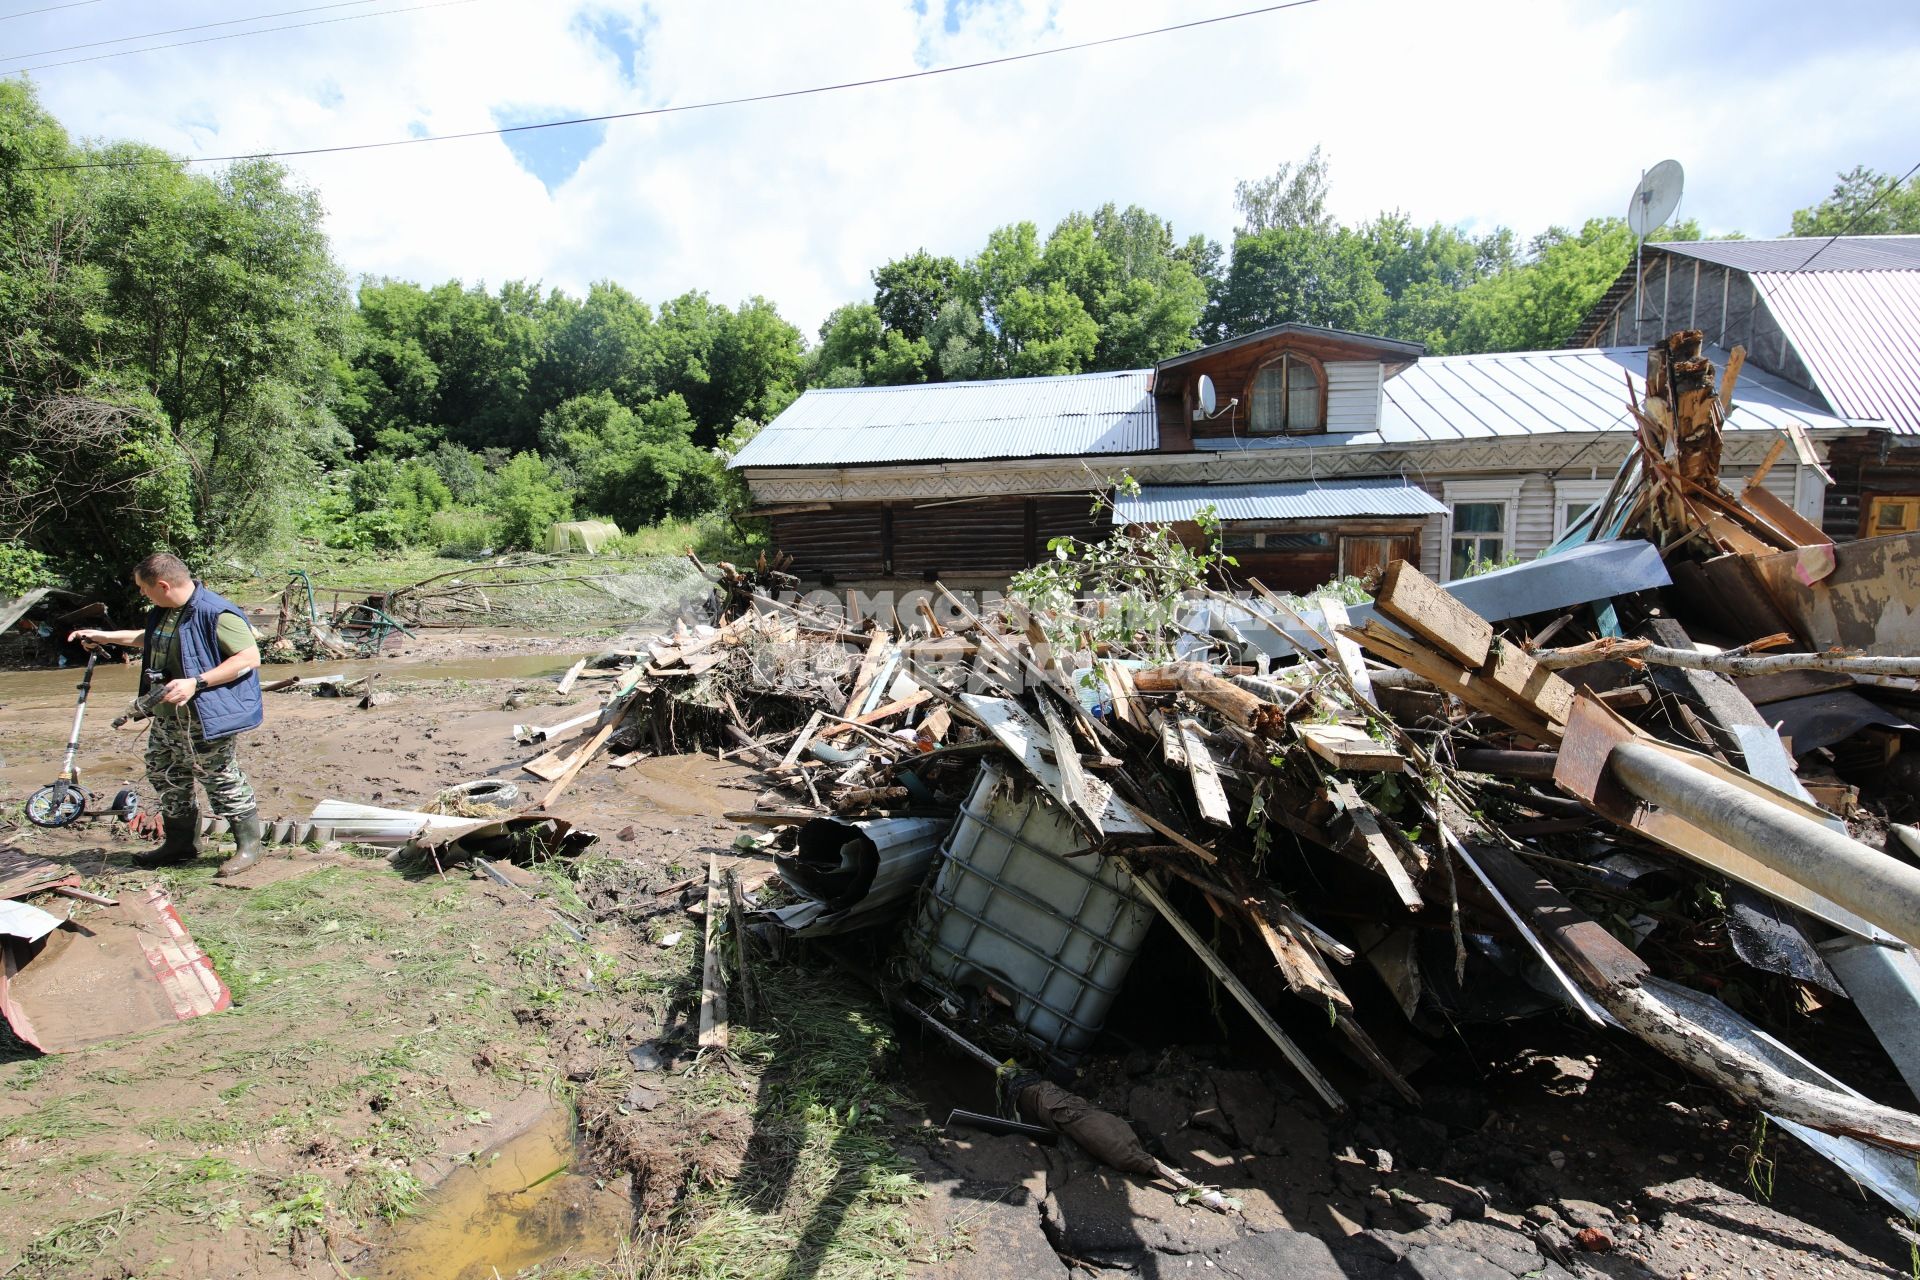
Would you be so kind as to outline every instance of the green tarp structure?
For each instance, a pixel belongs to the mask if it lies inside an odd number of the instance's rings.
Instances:
[[[588,520],[584,521],[555,522],[548,530],[545,549],[549,552],[562,553],[573,551],[584,551],[590,554],[596,553],[609,540],[623,536],[620,528],[610,521]]]

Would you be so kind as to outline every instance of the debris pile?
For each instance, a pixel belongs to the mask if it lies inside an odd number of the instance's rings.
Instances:
[[[1095,1043],[1151,933],[1176,937],[1330,1111],[1348,1107],[1329,1062],[1357,1062],[1410,1108],[1419,1106],[1417,1037],[1379,1026],[1383,1008],[1416,1030],[1556,1008],[1632,1036],[1777,1122],[1914,1219],[1920,1219],[1920,1116],[1866,1098],[1795,1050],[1824,1016],[1851,1003],[1912,1089],[1920,1073],[1908,1030],[1920,1009],[1920,832],[1844,822],[1862,795],[1911,807],[1919,638],[1883,621],[1845,652],[1875,586],[1863,575],[1831,583],[1846,555],[1753,477],[1737,492],[1720,481],[1718,434],[1739,355],[1721,384],[1689,332],[1652,350],[1646,399],[1631,402],[1638,447],[1604,498],[1546,558],[1443,586],[1402,560],[1385,568],[1365,605],[1285,600],[1255,582],[1199,588],[1173,624],[1127,630],[1125,600],[980,610],[937,584],[929,599],[853,628],[844,618],[764,589],[778,566],[721,570],[719,626],[681,627],[622,677],[626,700],[567,764],[574,770],[610,736],[633,752],[715,751],[761,769],[769,789],[733,819],[774,836],[781,880],[747,902],[746,919],[779,940],[863,932],[881,941],[886,998],[983,1065],[1012,1060],[1063,1079]],[[1861,565],[1908,564],[1920,548],[1848,547]],[[729,913],[715,881],[707,922],[710,944]]]

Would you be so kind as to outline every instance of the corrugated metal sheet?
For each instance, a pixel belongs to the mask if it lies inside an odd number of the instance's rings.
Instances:
[[[1752,280],[1834,411],[1847,419],[1876,421],[1900,436],[1920,435],[1920,270],[1900,271],[1820,271],[1801,273],[1755,272]],[[1893,237],[1920,245],[1920,237]]]
[[[1671,242],[1652,243],[1648,246],[1681,256],[1711,262],[1750,272],[1801,272],[1826,273],[1855,271],[1920,270],[1920,235],[1890,235],[1882,236],[1798,237],[1768,239]]]
[[[1200,509],[1210,504],[1221,520],[1336,519],[1355,517],[1422,517],[1445,512],[1445,506],[1420,488],[1402,480],[1351,480],[1319,483],[1283,483],[1208,485],[1144,486],[1137,495],[1117,494],[1113,519],[1114,524],[1157,523],[1191,520]]]
[[[733,468],[799,467],[1151,452],[1158,447],[1158,431],[1148,369],[1068,376],[872,388],[810,390],[760,432],[730,464]]]

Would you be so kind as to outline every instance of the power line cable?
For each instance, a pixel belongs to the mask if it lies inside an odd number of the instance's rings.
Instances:
[[[1849,234],[1888,196],[1900,190],[1916,173],[1920,173],[1920,162],[1917,162],[1907,173],[1891,183],[1853,217],[1842,231],[1836,233],[1814,251],[1796,270],[1805,270],[1824,252],[1841,237]]]
[[[190,26],[18,54],[0,55],[0,60],[13,61],[160,37],[328,10],[370,4],[377,0],[338,0],[338,2],[300,9],[255,15],[249,17],[206,23]]]
[[[475,3],[478,0],[439,0],[438,3],[418,4],[401,8],[259,29],[94,55],[86,57],[11,69],[4,74],[13,75],[163,50],[243,38],[277,32],[350,22],[423,10]]]
[[[69,0],[68,3],[57,4],[21,11],[0,16],[0,21],[4,21],[29,16],[98,3],[101,0]]]
[[[63,171],[100,168],[146,167],[177,164],[221,163],[249,159],[292,158],[499,136],[562,127],[668,115],[811,96],[927,78],[1009,64],[1110,45],[1304,7],[1321,0],[1288,0],[1282,3],[1130,33],[971,62],[846,82],[678,105],[488,129],[374,142],[184,158],[180,160],[96,161],[44,166],[23,166],[21,171]]]

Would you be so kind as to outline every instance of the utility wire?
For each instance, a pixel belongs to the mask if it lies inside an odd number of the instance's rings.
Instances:
[[[971,62],[840,83],[671,106],[481,130],[343,145],[184,158],[180,160],[107,160],[43,166],[23,166],[21,171],[57,171],[228,162],[249,159],[301,157],[507,135],[554,128],[675,114],[818,95],[908,81],[1037,59],[1304,7],[1321,0],[1287,0],[1283,3],[1129,33]],[[448,0],[454,4],[471,0]]]
[[[309,13],[368,4],[376,0],[338,0],[338,2],[300,9],[255,15],[249,17],[208,23],[19,54],[0,55],[0,60],[13,61],[148,39]]]
[[[101,2],[98,0],[69,0],[68,3],[56,4],[34,9],[25,10],[0,16],[0,21],[4,21],[44,13],[88,5]]]
[[[1920,173],[1920,162],[1917,162],[1906,174],[1891,183],[1853,217],[1842,231],[1836,233],[1820,246],[1801,263],[1797,270],[1806,270],[1823,252],[1844,235],[1851,234],[1864,218],[1888,196],[1901,189],[1916,173]]]
[[[438,3],[418,4],[406,7],[259,29],[157,45],[11,69],[3,74],[12,75],[109,59],[156,51],[242,38],[276,32],[356,21],[417,11],[475,3],[477,0],[439,0]]]

